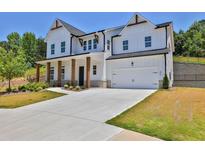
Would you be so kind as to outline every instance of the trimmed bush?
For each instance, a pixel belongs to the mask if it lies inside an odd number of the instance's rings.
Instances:
[[[76,86],[75,89],[77,91],[81,90],[80,86]]]
[[[27,91],[39,91],[39,88],[41,90],[47,88],[48,88],[48,84],[43,82],[36,82],[38,83],[33,82],[31,83],[27,83],[29,84],[23,85],[18,87],[19,90],[24,92]]]
[[[70,86],[69,89],[72,90],[73,88],[73,86]]]
[[[163,79],[163,87],[164,89],[168,89],[169,87],[169,80],[167,76],[167,75],[166,73]]]
[[[65,89],[69,88],[69,87],[66,83],[64,86]]]

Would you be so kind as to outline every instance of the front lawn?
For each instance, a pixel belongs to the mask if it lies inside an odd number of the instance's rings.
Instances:
[[[174,59],[174,62],[188,63],[199,64],[205,64],[205,58],[199,57],[188,57],[178,56],[174,56],[173,61]]]
[[[31,104],[47,100],[58,97],[63,96],[64,94],[48,91],[42,91],[40,92],[35,92],[23,93],[8,95],[0,95],[0,108],[15,108]]]
[[[112,119],[106,122],[109,124],[115,125],[120,127],[160,138],[166,140],[205,140],[205,89],[201,88],[173,88],[169,90],[160,90],[156,92],[138,104],[123,113]]]

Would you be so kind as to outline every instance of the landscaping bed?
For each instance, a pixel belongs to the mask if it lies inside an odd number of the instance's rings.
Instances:
[[[107,121],[107,123],[127,129],[138,132],[157,137],[166,140],[205,140],[205,89],[201,88],[186,88],[181,87],[177,88],[172,88],[168,90],[159,90],[139,103],[111,120]]]

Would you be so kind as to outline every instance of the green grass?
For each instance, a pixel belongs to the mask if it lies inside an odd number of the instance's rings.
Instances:
[[[182,88],[173,88],[169,90],[160,90],[156,92],[138,104],[119,115],[111,120],[107,121],[107,123],[113,125],[134,131],[157,137],[166,140],[173,140],[178,141],[185,140],[205,140],[205,89],[201,88]]]
[[[188,57],[178,56],[174,56],[174,62],[188,63],[199,64],[205,64],[205,58],[199,57]]]
[[[26,79],[28,77],[35,77],[36,75],[36,68],[31,68],[27,70],[25,74]],[[40,75],[42,76],[46,74],[46,67],[42,67],[44,66],[40,67]]]
[[[32,104],[43,101],[51,99],[58,97],[65,95],[64,94],[48,91],[43,91],[39,92],[23,93],[8,95],[0,95],[0,108],[15,108],[23,106]]]

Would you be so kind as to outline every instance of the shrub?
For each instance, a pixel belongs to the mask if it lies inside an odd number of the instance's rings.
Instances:
[[[11,92],[13,90],[10,88],[6,88],[6,92]]]
[[[18,90],[21,91],[25,92],[26,90],[26,86],[24,85],[22,85],[18,87]]]
[[[41,87],[39,87],[34,90],[37,92],[43,90],[43,88]]]
[[[77,91],[81,90],[80,86],[76,86],[75,89]]]
[[[12,88],[12,92],[18,92],[18,89],[16,88]]]
[[[70,86],[69,89],[72,90],[73,88],[73,86]]]
[[[163,79],[163,87],[164,89],[168,89],[169,87],[169,80],[167,76],[167,75],[166,73]]]
[[[66,83],[64,86],[65,90],[66,89],[69,87]]]

